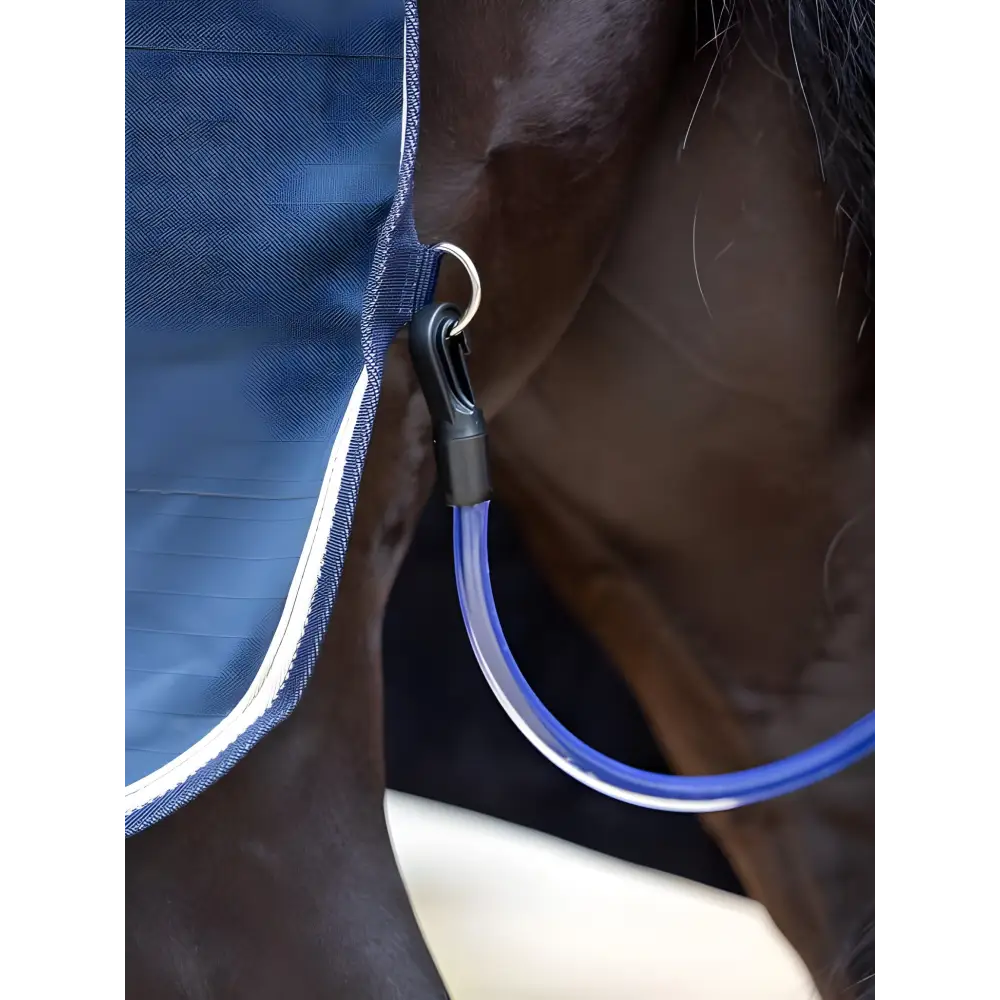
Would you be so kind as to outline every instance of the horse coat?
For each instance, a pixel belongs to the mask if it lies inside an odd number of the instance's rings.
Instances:
[[[308,680],[333,606],[377,401],[384,356],[395,333],[429,297],[437,254],[419,244],[412,219],[411,193],[419,115],[416,0],[131,0],[126,5],[126,609],[125,706],[126,836],[138,832],[187,802],[225,772],[294,708]]]

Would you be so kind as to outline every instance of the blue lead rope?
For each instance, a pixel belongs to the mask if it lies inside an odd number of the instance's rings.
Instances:
[[[454,555],[458,593],[468,636],[482,671],[499,702],[526,738],[553,764],[588,787],[626,803],[663,811],[700,813],[722,811],[788,794],[830,777],[874,752],[875,738],[874,711],[832,737],[798,753],[772,763],[742,771],[702,777],[673,776],[632,768],[595,750],[568,731],[543,704],[523,676],[503,634],[491,589],[487,537],[489,501],[475,505],[454,508]]]

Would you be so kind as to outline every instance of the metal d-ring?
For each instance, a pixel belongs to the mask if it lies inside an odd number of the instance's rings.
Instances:
[[[457,322],[445,335],[449,339],[458,336],[463,330],[467,328],[478,311],[481,302],[482,290],[480,278],[476,267],[470,256],[458,246],[444,241],[435,245],[432,249],[452,256],[463,266],[469,278],[471,287],[471,295],[468,305]]]

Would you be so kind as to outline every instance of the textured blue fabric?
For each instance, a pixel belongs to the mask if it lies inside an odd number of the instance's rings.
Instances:
[[[430,292],[432,257],[417,241],[409,205],[418,118],[416,3],[399,0],[143,0],[127,4],[126,120],[126,786],[157,772],[208,734],[232,712],[254,682],[283,611],[331,454],[353,393],[360,409],[352,437],[340,436],[346,459],[319,583],[306,597],[309,614],[280,689],[265,711],[194,773],[126,815],[127,835],[163,817],[211,783],[295,706],[314,664],[339,580],[387,345]],[[368,375],[363,398],[356,394],[363,369]]]

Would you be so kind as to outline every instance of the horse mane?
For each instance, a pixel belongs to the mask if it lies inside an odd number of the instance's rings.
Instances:
[[[836,212],[847,246],[861,253],[868,269],[869,292],[874,287],[874,78],[875,54],[874,31],[874,0],[701,0],[697,32],[699,45],[715,42],[720,48],[735,45],[739,33],[728,30],[738,22],[753,17],[779,39],[787,57],[780,68],[792,91],[800,100],[815,137],[820,174],[836,199]]]
[[[799,88],[815,131],[820,163],[826,182],[837,192],[838,210],[869,253],[874,254],[874,163],[875,73],[874,0],[787,0],[787,18]]]
[[[875,927],[873,906],[871,913],[861,926],[860,932],[851,943],[849,948],[834,971],[840,975],[842,982],[846,982],[849,992],[846,996],[859,1000],[874,1000],[875,994]]]

